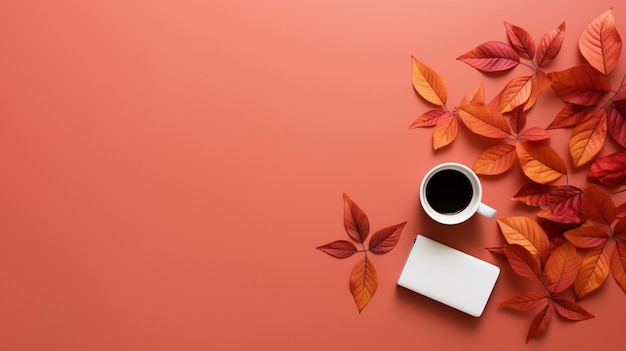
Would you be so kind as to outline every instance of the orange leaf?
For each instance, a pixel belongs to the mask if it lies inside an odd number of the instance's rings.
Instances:
[[[350,238],[357,242],[363,243],[368,236],[370,227],[369,225],[369,221],[366,215],[349,197],[346,193],[343,194],[344,204],[344,226]]]
[[[573,131],[569,141],[570,154],[571,154],[574,167],[579,167],[589,162],[599,153],[603,146],[607,135],[607,126],[606,111],[602,109],[592,111],[588,114],[586,119],[576,126]]]
[[[531,323],[527,336],[527,343],[531,338],[540,334],[546,331],[550,324],[554,313],[554,309],[553,305],[552,300],[548,300],[548,304],[537,314]]]
[[[556,94],[565,102],[585,106],[594,106],[606,93],[610,91],[610,84],[608,78],[589,65],[582,65],[573,67],[563,71],[548,73],[548,77],[552,82],[552,87]]]
[[[344,240],[338,240],[322,246],[315,248],[326,253],[334,257],[342,259],[352,256],[357,250],[356,246],[352,243],[348,241]]]
[[[609,272],[609,261],[604,251],[603,246],[594,248],[588,251],[583,258],[579,273],[578,274],[574,283],[574,287],[577,298],[579,299],[600,287],[604,282],[608,276]]]
[[[453,113],[446,113],[441,119],[433,131],[433,149],[436,150],[445,146],[449,144],[454,141],[458,133],[458,121]]]
[[[519,275],[530,280],[538,280],[541,276],[541,265],[539,255],[534,255],[521,245],[513,244],[508,247],[504,248],[503,251],[511,268]]]
[[[566,173],[567,169],[564,162],[554,150],[547,145],[539,143],[534,143],[526,141],[516,143],[516,149],[521,168],[526,176],[537,183],[546,184],[553,182]]]
[[[458,57],[457,59],[483,72],[498,72],[507,70],[519,65],[519,56],[512,47],[504,43],[496,41],[489,41],[480,45],[466,53]]]
[[[412,82],[415,89],[419,95],[432,104],[439,106],[445,105],[447,98],[447,92],[445,83],[440,75],[433,70],[416,59],[412,56]]]
[[[565,238],[570,242],[577,247],[582,248],[592,248],[597,247],[604,244],[610,236],[606,231],[598,227],[592,225],[588,225],[572,229],[564,233]]]
[[[626,148],[626,99],[617,99],[607,105],[606,108],[607,112],[608,128],[610,134],[615,141],[623,147]]]
[[[546,234],[537,222],[527,217],[520,216],[518,217],[508,217],[496,220],[506,241],[510,244],[518,244],[534,255],[538,255],[549,249],[549,241]]]
[[[548,301],[548,295],[544,292],[528,292],[523,294],[516,296],[505,301],[500,304],[501,307],[508,307],[516,310],[523,311],[529,311],[546,305]]]
[[[550,31],[543,36],[540,41],[537,48],[536,58],[537,66],[542,67],[546,66],[557,56],[561,49],[564,38],[566,26],[565,22],[562,22],[558,27]]]
[[[532,76],[523,76],[514,78],[506,85],[502,92],[498,108],[503,113],[510,112],[516,107],[524,105],[530,97],[532,89]]]
[[[580,261],[577,255],[575,247],[570,242],[565,242],[560,246],[551,254],[546,263],[544,269],[544,281],[546,284],[546,288],[552,293],[558,293],[563,291],[574,283],[580,267]]]
[[[510,135],[511,131],[509,125],[500,112],[492,106],[481,104],[471,104],[458,107],[458,112],[460,117],[463,122],[473,133],[490,138],[504,138]]]
[[[554,129],[568,127],[576,125],[580,123],[586,116],[589,111],[587,107],[582,106],[573,104],[566,104],[555,118],[547,128],[548,129]]]
[[[555,308],[558,313],[563,317],[569,320],[575,321],[579,321],[594,318],[594,316],[575,303],[571,301],[564,300],[556,298],[553,298]]]
[[[581,53],[590,64],[597,70],[606,75],[610,73],[616,65],[621,53],[622,46],[622,42],[612,14],[612,10],[608,10],[593,20],[584,30],[579,39],[579,48]]]
[[[619,219],[619,220],[615,225],[613,230],[615,238],[622,241],[626,241],[626,217],[623,217]],[[623,204],[619,207],[626,207],[626,204]]]
[[[404,222],[399,224],[381,229],[374,233],[370,239],[369,244],[369,250],[374,253],[380,254],[388,252],[392,250],[397,244],[399,240],[402,231],[407,222]]]
[[[417,128],[422,127],[431,127],[435,126],[439,123],[446,112],[442,110],[431,110],[424,113],[417,118],[409,127],[409,129]]]
[[[476,174],[485,175],[497,175],[503,173],[512,167],[516,159],[515,146],[508,144],[497,144],[484,150],[478,157],[472,168]]]
[[[525,30],[517,26],[504,22],[507,33],[508,38],[513,48],[518,53],[520,57],[530,60],[532,60],[535,54],[535,44],[533,39],[531,35]]]
[[[583,207],[587,215],[593,220],[602,224],[611,225],[615,219],[617,214],[616,206],[610,196],[596,185],[590,185],[582,192],[582,201]]]
[[[522,132],[519,136],[521,139],[531,141],[537,141],[546,140],[550,138],[551,136],[550,132],[549,132],[542,128],[536,127],[532,127]]]
[[[354,300],[357,306],[360,313],[370,301],[377,289],[378,281],[378,275],[371,261],[365,255],[354,267],[350,276],[350,290],[354,298]]]
[[[513,110],[511,116],[510,122],[512,129],[515,133],[517,133],[521,132],[524,128],[526,124],[527,119],[526,117],[526,113],[523,107],[522,108],[521,106],[514,109]]]
[[[545,72],[539,69],[532,77],[532,90],[530,96],[527,101],[524,105],[524,110],[528,110],[535,104],[538,97],[543,91],[550,87],[552,83]]]
[[[616,242],[616,246],[611,257],[611,269],[613,276],[615,280],[626,294],[626,243],[618,240]]]
[[[482,81],[479,86],[473,91],[469,94],[464,97],[461,102],[460,105],[478,104],[483,104],[484,102],[484,84]]]

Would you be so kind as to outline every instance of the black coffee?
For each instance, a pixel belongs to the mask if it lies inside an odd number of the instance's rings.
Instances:
[[[473,188],[469,179],[461,172],[454,170],[442,170],[432,176],[429,181],[426,187],[426,198],[431,207],[437,212],[445,214],[454,214],[459,212],[469,205],[473,194]]]

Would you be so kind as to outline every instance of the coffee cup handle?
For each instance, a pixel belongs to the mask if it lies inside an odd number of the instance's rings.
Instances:
[[[478,213],[489,218],[493,218],[496,215],[497,211],[493,208],[481,202],[478,207],[477,212]]]

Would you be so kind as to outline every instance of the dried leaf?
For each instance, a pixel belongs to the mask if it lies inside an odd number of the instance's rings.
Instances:
[[[570,197],[566,198],[561,201],[541,210],[537,214],[537,216],[555,222],[569,224],[579,224],[584,222],[587,218],[586,214],[584,212],[581,199],[582,192],[578,192]]]
[[[518,275],[531,280],[539,280],[541,277],[541,263],[538,255],[534,255],[521,245],[513,244],[503,250],[508,262],[511,267]]]
[[[343,194],[344,204],[344,225],[347,232],[351,239],[362,244],[368,235],[370,227],[369,225],[369,221],[366,215],[349,197],[346,193]]]
[[[549,249],[549,241],[547,235],[539,225],[538,223],[527,217],[520,216],[516,217],[508,217],[496,220],[506,241],[511,245],[516,244],[520,245],[534,255],[539,255],[540,253]]]
[[[429,67],[412,57],[412,81],[414,88],[420,96],[421,96],[427,101],[438,106],[444,106],[447,99],[447,92],[445,83],[441,76]]]
[[[567,199],[581,192],[581,189],[573,186],[552,186],[533,183],[529,183],[521,189],[516,194],[511,200],[519,201],[527,205],[537,207],[548,207]]]
[[[462,99],[460,105],[479,104],[484,104],[484,84],[482,81],[479,86],[473,91]]]
[[[606,75],[610,73],[616,65],[621,53],[622,43],[621,38],[616,27],[615,21],[612,14],[612,10],[608,10],[593,20],[584,30],[579,39],[579,48],[581,53],[590,64],[597,70]]]
[[[519,106],[512,111],[510,122],[513,132],[517,134],[523,130],[526,124],[526,113],[523,107]]]
[[[417,118],[409,127],[409,129],[424,127],[431,127],[435,126],[440,122],[442,118],[446,113],[444,110],[431,110],[424,113]]]
[[[589,110],[587,107],[574,104],[566,104],[555,118],[547,128],[548,129],[552,129],[563,128],[573,126],[579,124],[583,120],[584,120]]]
[[[576,126],[573,131],[569,141],[569,147],[574,167],[579,167],[589,162],[599,153],[603,146],[606,139],[607,131],[607,119],[605,110],[600,109],[592,111],[587,115],[586,119]]]
[[[350,276],[350,290],[354,298],[354,300],[357,306],[360,313],[370,301],[377,289],[378,281],[378,275],[371,261],[365,255],[354,267]]]
[[[552,300],[548,300],[548,304],[537,314],[531,323],[527,336],[527,343],[531,338],[540,334],[546,331],[550,324],[554,313],[554,309],[553,305]]]
[[[504,251],[506,247],[490,247],[485,249],[489,251],[489,252],[500,255],[504,255]]]
[[[558,314],[565,318],[569,320],[575,321],[579,321],[593,318],[595,317],[580,306],[573,302],[556,298],[553,298],[555,308]]]
[[[513,78],[505,87],[502,92],[498,108],[503,113],[509,112],[519,106],[523,106],[528,100],[531,94],[532,88],[532,76],[522,76]]]
[[[524,110],[528,110],[535,104],[538,97],[541,93],[552,85],[552,83],[545,72],[539,69],[532,77],[532,90],[530,95],[527,101],[524,105]]]
[[[536,54],[536,58],[537,66],[542,67],[546,66],[553,61],[560,51],[565,35],[566,23],[562,22],[558,27],[550,31],[543,36],[540,41],[537,47]]]
[[[626,184],[626,151],[621,151],[597,159],[592,163],[587,174],[587,181],[591,183],[599,184],[610,187]]]
[[[620,240],[616,241],[616,246],[611,257],[611,269],[613,276],[615,280],[626,294],[626,243]]]
[[[564,235],[568,241],[577,247],[582,248],[592,248],[600,246],[604,244],[610,236],[606,231],[596,226],[590,225],[572,229],[564,233]]]
[[[402,231],[407,222],[404,222],[399,224],[381,229],[374,233],[370,239],[369,244],[369,250],[374,253],[380,254],[388,252],[392,250],[397,244],[399,240]]]
[[[594,106],[602,97],[606,93],[610,91],[610,84],[608,78],[589,65],[582,65],[573,67],[563,71],[548,73],[548,77],[552,82],[552,87],[556,94],[565,102],[585,106]]]
[[[518,54],[521,57],[530,60],[532,60],[535,54],[535,43],[531,35],[525,30],[517,26],[504,22],[508,38],[513,48]]]
[[[516,310],[523,311],[529,311],[540,307],[544,307],[548,302],[548,295],[544,292],[529,292],[516,296],[505,301],[500,304],[501,307],[508,307]]]
[[[601,189],[595,185],[590,185],[582,192],[582,204],[588,217],[597,222],[604,224],[611,225],[615,219],[617,214],[617,209],[612,199]]]
[[[481,175],[497,175],[503,173],[512,167],[516,159],[515,146],[508,144],[497,144],[486,149],[479,155],[472,168],[475,173]]]
[[[524,141],[516,143],[516,149],[521,168],[526,176],[537,183],[546,184],[553,182],[565,174],[567,171],[565,164],[558,154],[549,146],[545,144]]]
[[[544,281],[546,284],[546,288],[552,293],[558,293],[563,291],[573,284],[575,280],[581,264],[576,252],[575,248],[571,243],[567,242],[560,246],[551,254],[546,263],[544,269]]]
[[[511,131],[509,125],[500,112],[492,106],[481,104],[472,104],[468,105],[464,105],[457,108],[459,116],[463,122],[473,133],[490,138],[505,138],[510,135]]]
[[[358,251],[355,245],[351,242],[344,240],[339,240],[332,242],[322,246],[317,247],[316,249],[320,250],[334,257],[342,259],[346,258],[351,256]]]
[[[619,220],[615,225],[613,231],[615,238],[619,240],[624,241],[626,242],[626,217],[623,217],[619,219]],[[624,207],[625,204],[619,207]]]
[[[483,72],[496,72],[505,71],[519,65],[519,56],[512,47],[505,43],[494,41],[489,41],[480,45],[466,53],[458,57],[457,59]]]
[[[453,113],[446,113],[441,119],[438,125],[434,128],[433,133],[433,149],[436,150],[448,145],[455,140],[458,134],[458,126],[459,124],[457,119]]]
[[[622,219],[622,218],[626,218],[626,203],[620,204],[622,205],[617,206],[617,218]],[[626,240],[625,238],[624,240]]]
[[[606,106],[608,127],[609,133],[614,140],[623,147],[626,148],[626,99],[619,99],[614,101]]]
[[[575,292],[578,299],[579,299],[600,287],[604,282],[608,276],[609,272],[609,260],[604,252],[603,247],[597,247],[588,251],[583,258],[579,273],[578,274],[574,283]]]
[[[536,127],[531,127],[520,134],[519,137],[524,140],[531,141],[537,141],[546,140],[550,138],[551,137],[551,133],[546,130],[542,128]]]

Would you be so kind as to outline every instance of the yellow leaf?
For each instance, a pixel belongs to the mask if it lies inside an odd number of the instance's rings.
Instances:
[[[432,104],[439,106],[444,106],[447,99],[447,92],[445,83],[440,75],[433,70],[416,59],[412,56],[412,82],[415,89],[419,95]]]
[[[603,250],[604,246],[604,245],[594,248],[587,252],[583,259],[579,272],[574,283],[574,287],[577,298],[581,298],[591,292],[595,290],[601,286],[609,274],[609,260]]]

